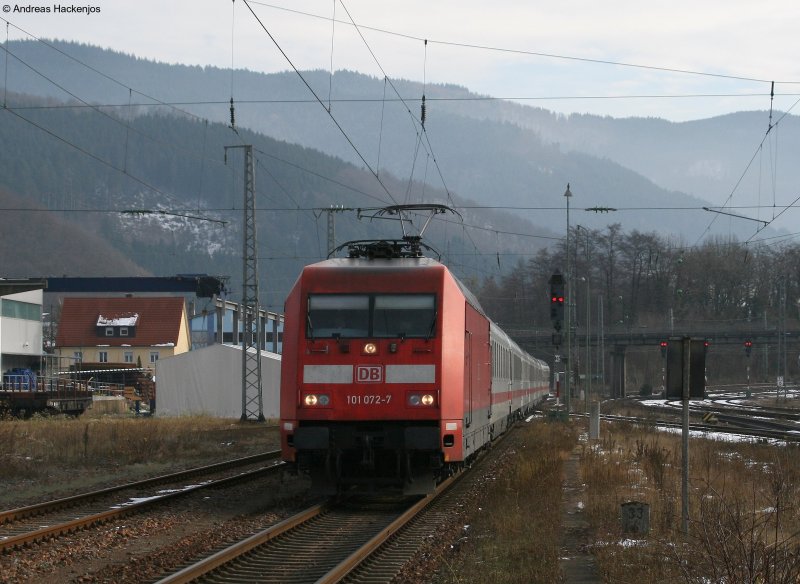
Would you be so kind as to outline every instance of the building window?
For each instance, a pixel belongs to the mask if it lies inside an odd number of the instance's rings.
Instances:
[[[110,337],[114,336],[114,331],[113,327],[105,327],[105,335],[106,337]]]
[[[125,337],[129,336],[128,329],[128,327],[120,327],[119,334],[121,337]]]
[[[108,352],[106,351],[99,351],[98,354],[98,361],[102,363],[107,363],[108,361]]]
[[[159,352],[157,351],[151,351],[150,354],[150,363],[155,363],[158,361],[159,357]]]
[[[82,361],[83,358],[82,351],[75,351],[74,353],[73,351],[73,356],[74,360],[78,362]]]
[[[4,299],[2,302],[2,316],[5,317],[13,318],[36,321],[40,321],[41,319],[42,310],[40,305],[12,300]]]
[[[134,361],[134,355],[133,351],[125,351],[124,354],[124,362],[127,363],[133,363]]]

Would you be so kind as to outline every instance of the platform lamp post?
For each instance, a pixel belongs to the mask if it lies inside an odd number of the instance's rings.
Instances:
[[[566,415],[569,416],[570,410],[571,386],[570,380],[571,376],[571,367],[572,365],[571,354],[571,282],[572,276],[570,262],[570,220],[569,216],[571,192],[569,182],[564,195],[566,199],[566,219],[567,223],[566,236],[566,294],[565,303],[567,308],[565,321],[566,337],[565,396],[565,405]]]

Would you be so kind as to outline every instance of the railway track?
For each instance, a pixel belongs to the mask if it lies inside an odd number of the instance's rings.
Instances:
[[[280,463],[263,466],[265,462],[273,461],[280,456],[280,450],[246,457],[90,492],[70,497],[0,512],[0,553],[27,544],[48,540],[92,526],[130,515],[177,498],[187,496],[202,489],[215,488],[253,479],[274,472],[281,467]],[[207,478],[201,482],[187,485],[185,481],[202,477],[208,477],[221,473],[226,476],[219,478]],[[245,472],[240,469],[254,465],[262,465]],[[153,488],[168,486],[172,488],[154,491]]]
[[[484,454],[471,469],[450,478],[440,485],[435,493],[426,497],[373,497],[332,500],[313,506],[232,546],[225,548],[159,580],[157,584],[251,582],[290,584],[347,582],[352,584],[391,581],[430,538],[434,537],[460,496],[474,488],[481,475],[480,470],[488,460]]]
[[[767,420],[755,420],[739,417],[730,416],[730,420],[725,421],[729,423],[738,422],[738,425],[727,425],[690,423],[689,430],[705,433],[715,433],[747,436],[758,438],[781,440],[792,442],[800,442],[800,428],[775,424]],[[666,428],[681,429],[682,425],[680,421],[652,418],[602,414],[601,419],[611,421],[628,422],[636,424],[654,426]],[[718,420],[724,420],[722,416]]]
[[[338,502],[331,501],[311,507],[282,522],[219,552],[160,581],[161,584],[172,584],[196,581],[209,583],[255,581],[270,583],[336,582],[386,539],[399,529],[425,505],[433,499],[362,498]]]

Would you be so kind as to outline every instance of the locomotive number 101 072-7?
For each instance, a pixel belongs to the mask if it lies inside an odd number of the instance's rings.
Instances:
[[[364,395],[346,395],[346,403],[349,405],[388,405],[391,401],[391,394],[380,395],[376,394],[368,394]]]

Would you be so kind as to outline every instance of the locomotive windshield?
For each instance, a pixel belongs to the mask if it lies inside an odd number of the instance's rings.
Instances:
[[[435,296],[431,294],[335,294],[317,295],[309,295],[307,322],[307,338],[362,338],[367,337],[390,338],[428,338],[433,336],[436,316],[435,303]]]

